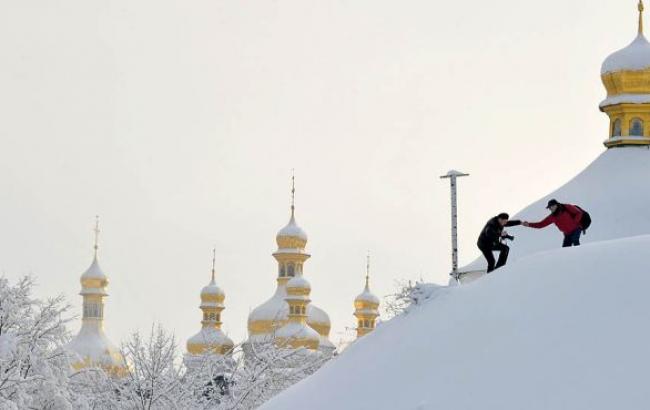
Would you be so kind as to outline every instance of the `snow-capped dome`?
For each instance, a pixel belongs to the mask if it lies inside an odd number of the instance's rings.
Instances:
[[[291,289],[311,290],[311,288],[310,284],[304,277],[300,276],[295,276],[288,281],[286,286],[289,293],[291,293]]]
[[[355,299],[355,302],[364,302],[377,305],[380,303],[380,299],[370,291],[368,286],[366,286],[363,292],[358,295]]]
[[[208,352],[211,352],[223,354],[232,349],[234,345],[233,341],[220,329],[212,326],[203,327],[203,328],[196,334],[187,340],[187,351],[193,354],[200,354]]]
[[[276,236],[276,242],[279,248],[305,248],[308,239],[307,235],[303,229],[297,225],[293,211],[289,223],[278,232]]]
[[[601,74],[619,71],[636,71],[645,69],[650,67],[650,44],[641,32],[629,45],[624,48],[613,53],[604,60],[601,69]]]
[[[82,282],[86,279],[97,279],[107,281],[107,277],[99,265],[97,257],[95,256],[89,268],[82,274],[81,278]]]
[[[309,326],[295,322],[289,322],[276,331],[275,335],[277,339],[293,339],[303,341],[307,341],[312,342],[318,344],[320,341],[320,335],[313,329]]]
[[[322,325],[326,325],[329,327],[331,324],[329,316],[324,310],[316,306],[317,305],[310,304],[307,311],[308,317],[308,324],[313,325],[311,324]]]
[[[220,287],[216,285],[214,278],[213,278],[209,284],[204,287],[201,291],[201,295],[225,296],[224,292]]]
[[[120,352],[107,337],[98,323],[82,323],[82,326],[78,334],[67,344],[66,348],[76,355],[77,359],[73,361],[73,366],[78,369],[85,367],[98,365],[111,370],[123,369],[126,365]]]
[[[281,322],[286,320],[289,309],[285,299],[287,295],[285,285],[279,284],[273,296],[265,302],[257,307],[249,314],[248,321],[249,333],[268,332],[272,331],[272,329],[266,329],[266,325],[272,322]],[[265,327],[265,329],[256,329],[258,325]]]

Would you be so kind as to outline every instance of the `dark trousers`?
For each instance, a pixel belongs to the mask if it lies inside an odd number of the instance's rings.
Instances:
[[[499,243],[491,247],[479,246],[479,248],[487,261],[488,265],[487,270],[487,274],[505,265],[506,264],[509,252],[509,248],[506,244]],[[498,261],[495,262],[493,251],[499,251]]]
[[[569,234],[565,234],[563,243],[562,247],[580,246],[580,236],[582,232],[582,228],[579,228]]]

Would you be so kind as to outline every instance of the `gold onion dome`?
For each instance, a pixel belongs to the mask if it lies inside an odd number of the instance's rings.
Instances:
[[[93,260],[89,268],[80,276],[81,290],[79,294],[83,297],[82,314],[82,324],[78,333],[66,346],[67,350],[73,353],[72,367],[77,370],[89,367],[100,367],[112,375],[122,376],[126,370],[125,362],[118,348],[109,340],[104,331],[104,299],[107,295],[106,289],[108,278],[101,268],[98,261],[99,218],[96,217],[94,233],[95,233],[94,254]]]
[[[638,33],[635,39],[626,47],[613,53],[604,60],[601,69],[601,78],[607,92],[607,98],[600,103],[599,108],[609,116],[610,120],[609,138],[605,142],[605,146],[610,147],[632,145],[650,145],[650,126],[645,124],[650,124],[650,44],[643,33],[643,3],[639,0],[638,9]]]
[[[221,313],[225,308],[224,304],[225,294],[223,290],[216,284],[215,277],[215,252],[213,249],[213,263],[211,280],[207,286],[203,287],[200,294],[201,303],[200,308],[203,312],[202,329],[187,341],[187,351],[191,354],[195,355],[208,353],[217,354],[225,354],[232,350],[234,346],[233,342],[221,329]]]
[[[301,275],[297,275],[288,281],[286,287],[286,294],[285,301],[289,307],[288,322],[278,329],[275,336],[276,344],[280,347],[298,348],[302,347],[314,350],[318,349],[321,337],[318,332],[307,324],[307,307],[310,302],[309,296],[311,289],[309,282]]]
[[[357,339],[375,329],[376,321],[379,316],[379,311],[380,299],[370,291],[369,282],[369,272],[370,270],[369,255],[367,259],[365,285],[364,290],[355,298],[354,303],[355,310],[354,315],[357,319]]]
[[[91,264],[87,270],[81,275],[80,280],[82,287],[81,295],[94,294],[105,296],[107,296],[105,289],[108,284],[108,278],[100,267],[96,252]]]
[[[307,235],[304,230],[297,225],[295,218],[294,196],[295,192],[294,178],[292,176],[291,203],[291,214],[289,223],[277,233],[276,240],[278,248],[273,254],[278,264],[276,281],[277,285],[275,292],[272,297],[251,311],[248,318],[248,326],[249,338],[247,343],[263,343],[272,341],[278,330],[290,321],[290,307],[286,299],[288,295],[287,283],[297,276],[302,276],[304,264],[311,256],[305,251],[307,240]],[[316,331],[320,336],[319,349],[330,352],[336,348],[328,338],[331,327],[330,319],[326,311],[310,303],[306,305],[307,325]],[[295,285],[300,280],[296,279]]]
[[[366,279],[366,284],[363,292],[358,295],[355,299],[355,306],[362,308],[368,308],[377,309],[380,303],[380,299],[370,291],[369,286],[368,279]]]
[[[279,249],[304,249],[306,246],[308,238],[304,230],[298,226],[295,220],[294,210],[292,205],[291,217],[289,223],[278,232],[276,236],[276,242]]]

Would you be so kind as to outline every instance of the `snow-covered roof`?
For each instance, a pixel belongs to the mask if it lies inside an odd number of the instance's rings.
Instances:
[[[624,48],[613,53],[604,60],[601,69],[601,74],[605,74],[611,72],[629,70],[635,71],[644,69],[650,67],[650,44],[642,34],[639,34],[629,45]]]
[[[580,173],[558,189],[544,196],[513,216],[512,219],[519,219],[532,222],[542,220],[548,213],[546,206],[548,200],[555,197],[558,201],[579,205],[590,213],[594,223],[580,241],[587,243],[650,233],[650,190],[646,189],[650,172],[650,150],[646,147],[637,147],[629,146],[607,149]],[[509,227],[509,232],[517,238],[510,245],[509,263],[526,256],[545,250],[555,249],[561,245],[562,235],[555,227],[551,226],[540,230],[522,227]],[[461,268],[461,272],[484,270],[486,265],[484,258],[480,256],[473,262]],[[468,249],[467,252],[479,253],[477,249]],[[489,219],[490,215],[485,215],[485,220]]]
[[[589,244],[576,248],[563,249],[559,247],[518,260],[471,285],[439,288],[435,296],[413,308],[406,314],[392,319],[349,346],[343,354],[306,379],[284,391],[261,406],[259,410],[281,410],[299,408],[307,403],[310,410],[479,409],[521,410],[578,409],[602,410],[647,408],[650,398],[646,375],[650,367],[648,313],[650,309],[648,263],[649,235]],[[621,181],[620,185],[646,199],[629,211],[625,202],[612,195],[610,199],[619,212],[601,215],[593,223],[609,227],[627,218],[648,228],[650,220],[646,213],[636,213],[639,207],[650,208],[649,190],[633,182]],[[605,186],[597,185],[585,189],[601,189]]]

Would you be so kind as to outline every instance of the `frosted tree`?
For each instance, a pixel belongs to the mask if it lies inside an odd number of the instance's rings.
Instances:
[[[407,282],[396,282],[397,291],[385,298],[384,309],[387,313],[389,319],[396,316],[409,312],[412,307],[420,305],[436,296],[444,287],[435,284],[427,283],[420,281],[414,282],[409,281]]]
[[[184,370],[182,365],[178,364],[178,352],[174,336],[167,332],[161,326],[153,326],[147,339],[143,338],[141,334],[136,332],[122,345],[122,353],[128,364],[127,374],[122,377],[112,377],[111,391],[114,392],[115,397],[113,401],[123,408],[148,410],[153,409],[182,409],[191,408],[191,392],[183,382],[182,376]]]
[[[70,319],[67,315],[69,308],[61,295],[43,301],[32,297],[34,283],[31,277],[25,276],[12,285],[6,277],[0,277],[0,409],[46,409],[59,410],[86,407],[84,398],[70,388],[68,375],[70,370],[69,359],[63,347],[69,338],[65,325]]]
[[[286,349],[278,348],[271,343],[259,343],[249,345],[245,355],[243,349],[238,349],[234,352],[236,356],[235,365],[230,374],[231,384],[228,393],[222,400],[220,410],[247,410],[256,408],[269,399],[292,385],[317,371],[331,356],[318,351],[311,351],[307,349]]]

